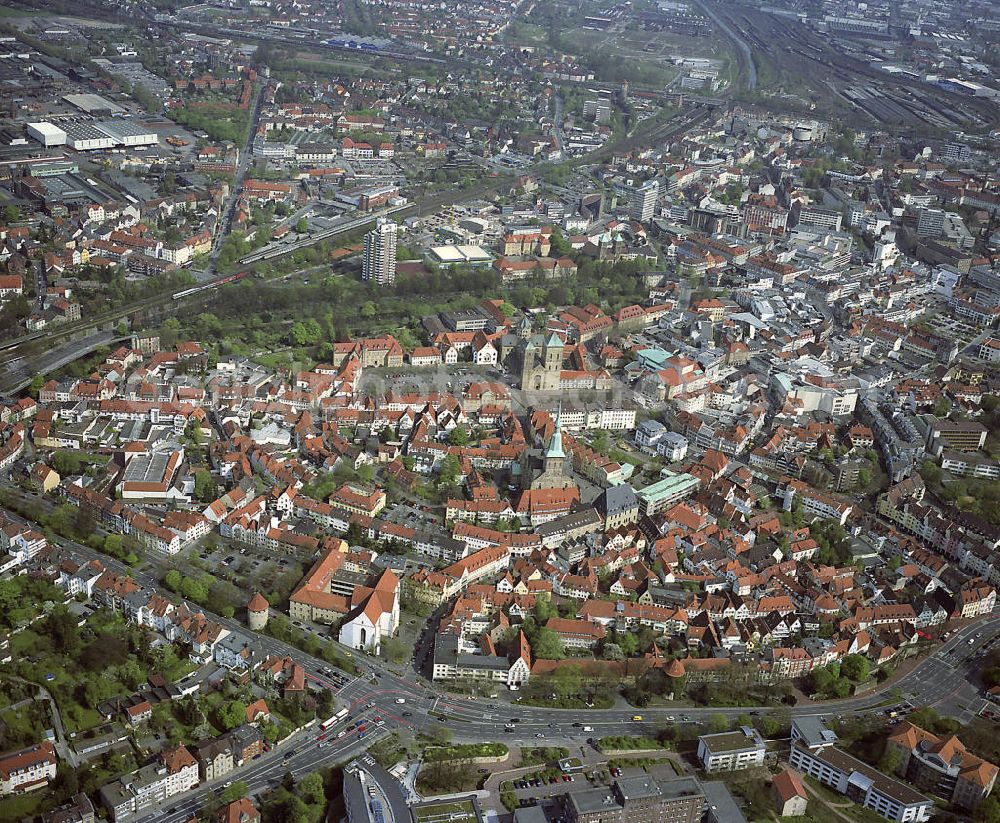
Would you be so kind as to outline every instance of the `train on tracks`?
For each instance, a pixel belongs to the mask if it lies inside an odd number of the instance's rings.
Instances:
[[[177,292],[172,295],[172,300],[178,300],[198,293],[215,289],[223,285],[241,280],[251,275],[252,271],[244,271],[225,276],[204,284],[188,288]]]

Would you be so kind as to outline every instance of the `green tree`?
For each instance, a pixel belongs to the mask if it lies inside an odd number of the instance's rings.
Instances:
[[[565,657],[565,652],[562,640],[556,632],[550,629],[544,627],[537,630],[532,641],[532,650],[537,658],[544,659],[552,659],[557,660]]]
[[[311,318],[304,322],[300,321],[294,322],[289,331],[289,338],[294,345],[299,346],[313,345],[319,342],[322,336],[322,330],[318,323],[315,319]]]
[[[247,783],[243,781],[235,781],[219,795],[219,800],[222,805],[228,804],[249,794],[249,787]]]
[[[449,432],[448,440],[450,445],[461,447],[467,445],[469,442],[469,434],[467,430],[464,426],[458,425]]]
[[[592,444],[593,449],[603,455],[607,455],[610,447],[610,438],[608,432],[604,430],[599,430],[593,435]]]
[[[53,457],[53,469],[63,477],[80,473],[83,465],[83,461],[80,455],[66,450],[62,450],[55,453]]]
[[[558,616],[558,609],[549,596],[546,595],[537,597],[533,612],[534,620],[536,625],[541,625],[548,621],[550,618]]]
[[[206,469],[200,469],[195,474],[195,484],[194,493],[197,499],[204,503],[211,503],[216,499],[217,493],[217,488],[210,472]]]
[[[619,644],[611,642],[603,644],[602,657],[606,660],[621,660],[624,658],[624,654]]]
[[[618,634],[617,641],[625,657],[633,657],[638,651],[638,638],[633,634],[628,632]]]
[[[4,222],[8,224],[16,222],[20,219],[20,210],[16,205],[10,204],[4,207],[3,216]]]
[[[190,727],[196,727],[200,725],[204,722],[205,718],[197,699],[190,695],[177,702],[175,712],[179,720],[186,725]]]
[[[878,765],[879,770],[886,774],[894,774],[899,768],[902,761],[901,756],[897,748],[888,746],[880,759]]]
[[[456,486],[461,472],[461,468],[459,460],[457,456],[453,454],[449,454],[442,459],[439,468],[438,483],[439,487],[447,488]]]
[[[853,654],[845,657],[841,663],[841,674],[856,682],[866,681],[870,673],[870,664],[867,658],[861,655]]]
[[[759,717],[759,729],[762,735],[766,737],[774,737],[778,735],[781,729],[781,724],[779,720],[770,714],[766,714]]]
[[[280,738],[281,734],[281,730],[279,725],[272,721],[269,721],[261,725],[261,732],[266,742],[270,745],[274,745]]]
[[[325,804],[325,795],[322,777],[316,772],[312,772],[304,777],[297,785],[298,796],[305,802],[310,805],[317,806]]]
[[[1000,800],[992,796],[989,796],[980,801],[973,812],[972,819],[977,823],[1000,823]]]
[[[420,734],[429,746],[446,746],[452,741],[452,733],[450,729],[444,726],[438,725],[434,725]]]
[[[54,649],[62,655],[71,659],[75,657],[79,650],[81,643],[80,631],[77,625],[77,620],[69,611],[65,605],[61,604],[54,609],[45,622],[45,634],[51,639]]]
[[[707,723],[709,731],[713,733],[718,733],[726,731],[731,727],[729,721],[725,715],[721,713],[714,713],[708,717]]]
[[[179,593],[181,589],[183,578],[180,572],[175,569],[171,569],[164,575],[164,584],[171,592]]]
[[[120,558],[124,556],[124,544],[123,537],[118,534],[109,534],[104,537],[103,546],[104,552],[112,556]]]
[[[239,700],[231,700],[220,706],[217,712],[218,721],[225,730],[230,730],[246,722],[246,704]]]
[[[308,232],[309,228],[309,224],[307,218],[303,217],[298,220],[295,226],[295,231],[300,234]]]
[[[404,662],[410,649],[403,641],[395,637],[386,637],[381,644],[381,654],[385,659],[398,664]]]

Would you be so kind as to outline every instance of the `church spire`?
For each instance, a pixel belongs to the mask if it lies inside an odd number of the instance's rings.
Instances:
[[[554,458],[565,458],[563,447],[561,431],[561,403],[560,401],[556,417],[554,430],[549,442],[545,455],[545,459]]]

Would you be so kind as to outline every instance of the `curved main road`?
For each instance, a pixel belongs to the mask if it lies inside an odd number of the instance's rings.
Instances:
[[[409,674],[399,674],[381,663],[366,657],[358,660],[364,673],[352,678],[339,673],[327,676],[328,663],[266,635],[258,635],[259,648],[269,655],[290,656],[304,666],[312,685],[333,691],[339,705],[349,707],[350,719],[335,726],[327,736],[314,726],[248,766],[232,772],[228,779],[246,781],[252,794],[267,789],[289,771],[297,777],[324,766],[350,759],[368,747],[377,738],[394,729],[418,731],[443,725],[451,731],[456,741],[504,740],[513,745],[535,743],[541,734],[547,743],[581,745],[587,738],[626,733],[656,733],[672,718],[686,717],[684,722],[699,723],[719,712],[731,718],[741,714],[789,712],[794,716],[821,716],[874,713],[886,710],[888,694],[899,691],[903,701],[916,706],[931,706],[966,720],[974,715],[983,698],[970,677],[977,655],[1000,635],[1000,614],[990,614],[963,627],[903,676],[864,696],[794,706],[689,707],[681,705],[639,709],[580,710],[531,707],[499,700],[473,699],[445,695]],[[218,781],[197,788],[164,804],[177,811],[160,809],[146,816],[169,823],[181,823],[202,806],[207,795],[220,789]],[[158,581],[88,547],[59,538],[56,543],[120,573],[130,574],[142,585],[159,591]],[[249,633],[245,625],[206,611],[207,615],[229,629]],[[360,740],[353,724],[362,719],[367,727],[365,738]],[[515,732],[507,732],[504,726],[517,717]],[[632,722],[633,715],[642,714],[643,722]],[[592,732],[582,732],[583,725],[594,727]]]
[[[352,759],[386,732],[395,729],[417,731],[443,725],[451,731],[457,743],[501,739],[511,745],[585,745],[586,739],[625,733],[656,733],[673,717],[687,716],[693,724],[703,723],[712,714],[721,713],[729,717],[752,712],[763,714],[788,711],[794,716],[832,716],[876,714],[887,710],[887,694],[899,689],[908,703],[947,709],[977,701],[981,697],[962,670],[968,662],[1000,633],[1000,616],[993,615],[966,626],[902,677],[865,696],[792,707],[757,706],[719,708],[674,706],[639,709],[592,710],[539,708],[488,700],[445,696],[409,677],[397,675],[382,664],[365,659],[363,663],[378,679],[374,684],[368,675],[352,678],[342,687],[323,674],[326,663],[264,636],[259,639],[270,653],[290,654],[306,667],[309,679],[317,685],[331,689],[350,710],[349,720],[335,726],[321,741],[318,727],[301,734],[295,741],[264,760],[230,776],[234,780],[244,780],[253,794],[273,786],[288,770],[297,778],[316,769]],[[199,787],[175,804],[176,812],[154,816],[165,823],[181,823],[201,807],[207,794],[218,789],[218,784]],[[358,720],[364,720],[369,733],[361,741],[353,728],[341,738],[335,737]],[[518,718],[515,732],[507,732],[504,727],[514,718]],[[290,750],[296,752],[285,762],[280,752]],[[635,713],[643,715],[643,722],[632,722]],[[582,732],[583,725],[593,727],[593,732]],[[544,734],[544,743],[535,737]]]

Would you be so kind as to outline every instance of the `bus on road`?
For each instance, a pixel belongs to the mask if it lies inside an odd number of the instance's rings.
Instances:
[[[344,707],[332,716],[319,725],[321,730],[325,731],[332,727],[332,726],[347,717],[348,712],[348,708]]]

